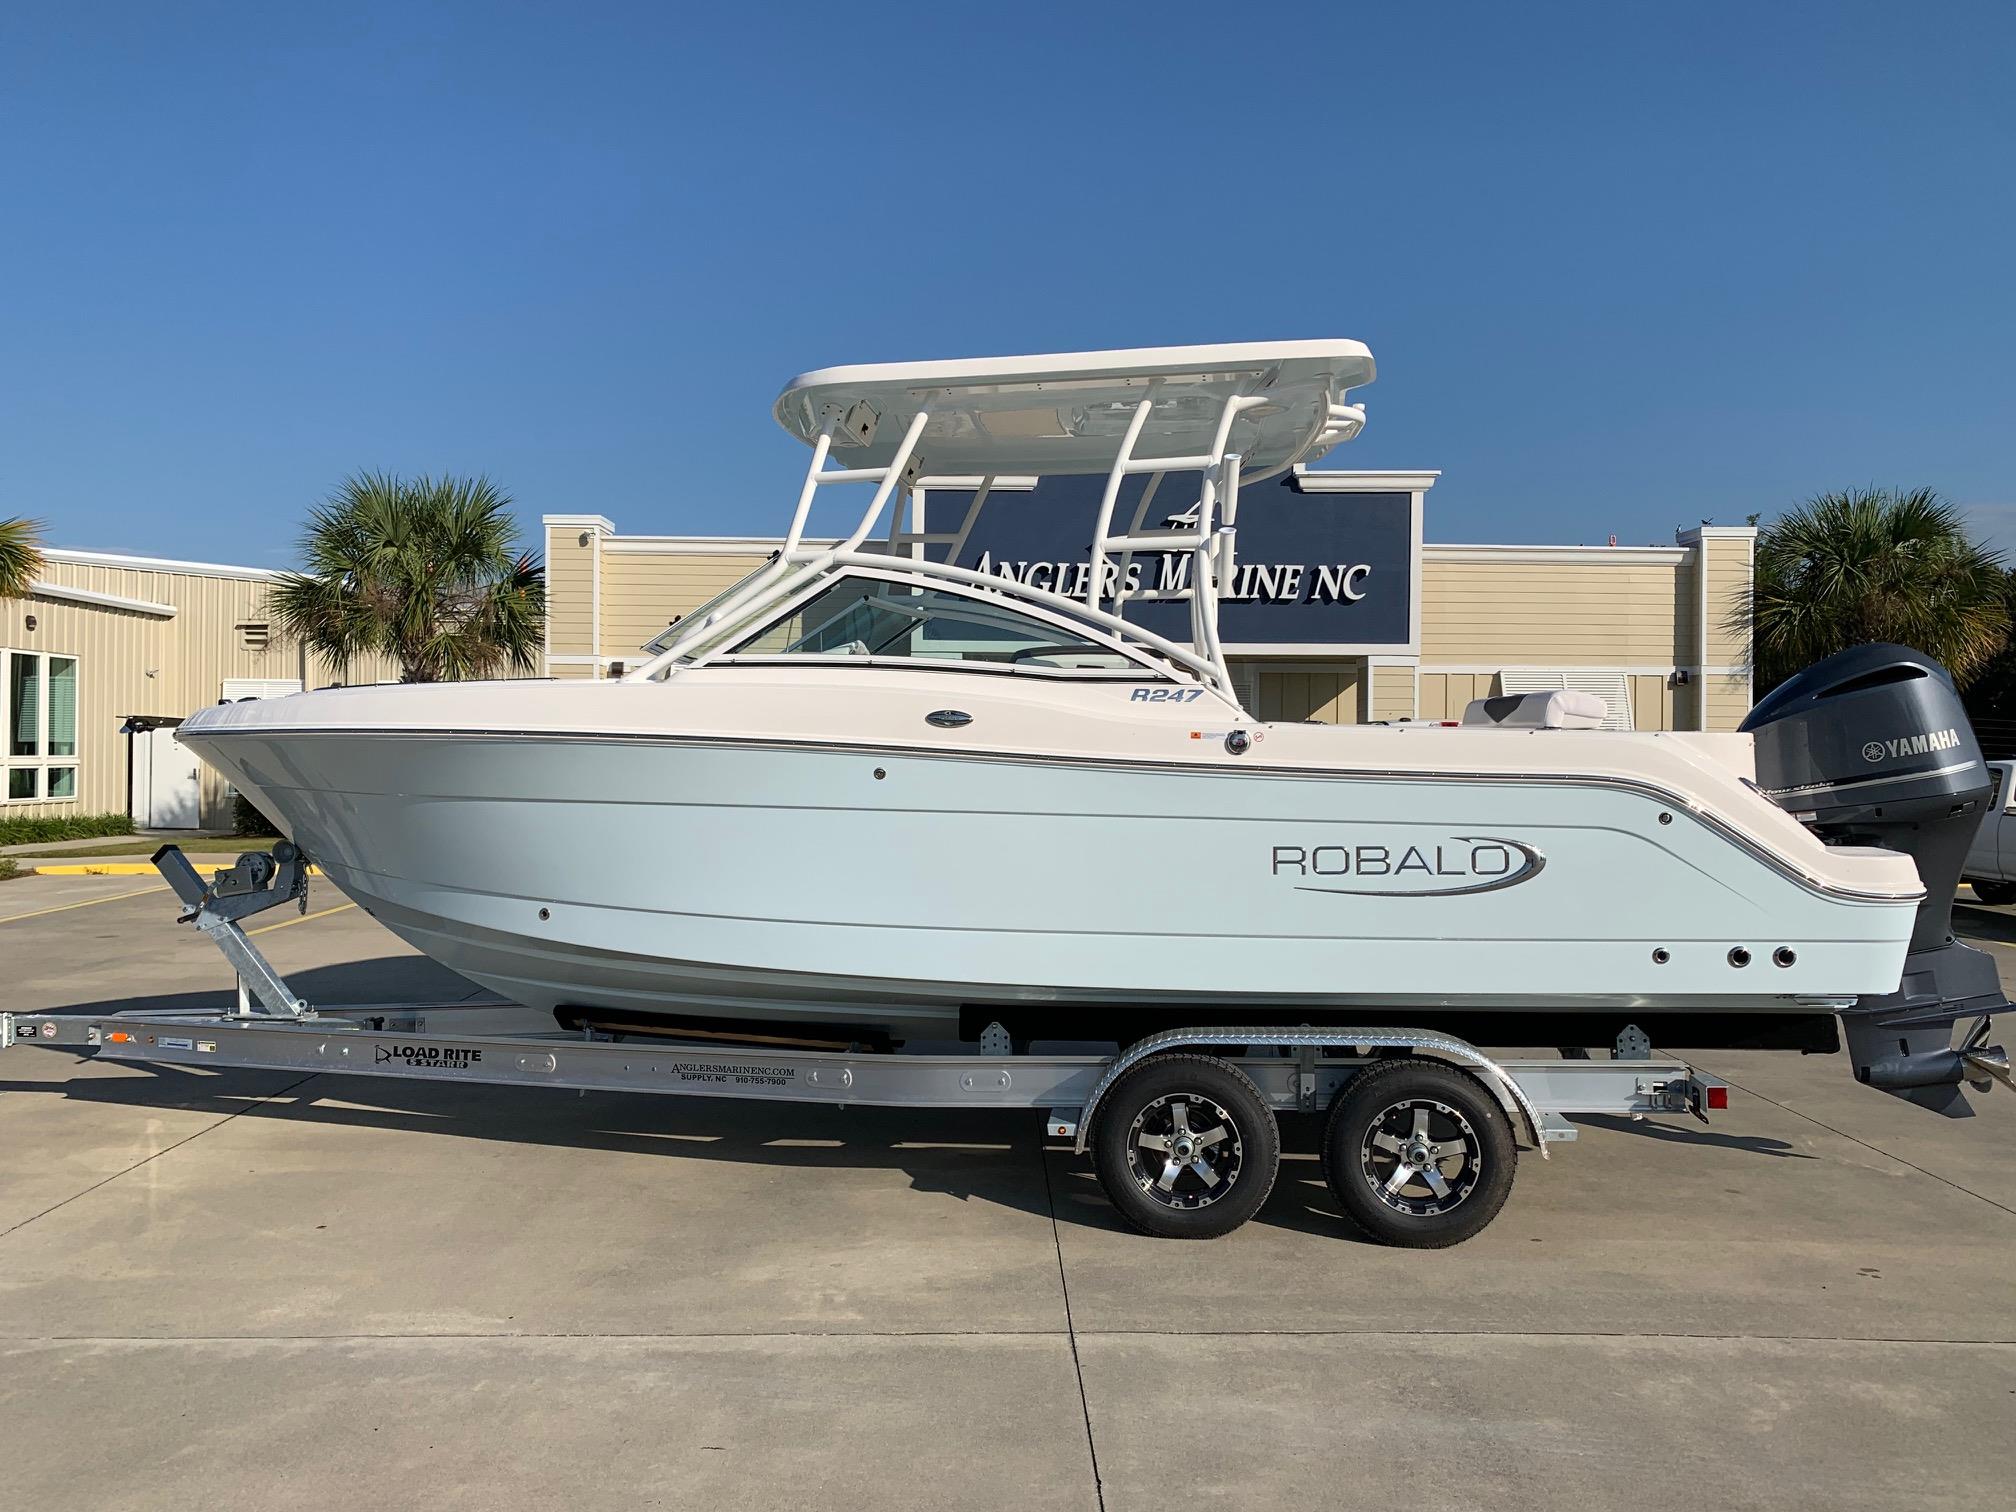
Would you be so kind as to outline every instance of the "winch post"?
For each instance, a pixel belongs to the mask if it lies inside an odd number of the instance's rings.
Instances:
[[[314,1016],[311,1007],[291,991],[284,978],[252,943],[238,921],[253,914],[294,901],[306,913],[307,862],[296,847],[284,840],[270,853],[244,853],[232,867],[219,870],[207,885],[177,845],[166,845],[153,856],[153,864],[186,906],[181,922],[192,923],[216,945],[233,968],[238,985],[238,1013],[250,1016],[249,993],[271,1016],[298,1019]]]

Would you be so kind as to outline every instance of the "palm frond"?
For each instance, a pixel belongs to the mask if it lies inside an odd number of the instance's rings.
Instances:
[[[1927,488],[1905,491],[1862,489],[1821,495],[1788,512],[1760,534],[1751,602],[1729,605],[1728,625],[1752,636],[1751,652],[1761,691],[1832,652],[1861,642],[1890,641],[1911,645],[1942,662],[1964,686],[2007,645],[2011,625],[2007,574],[1999,556],[1973,543],[1959,511]]]
[[[0,520],[0,598],[21,598],[27,596],[30,584],[43,572],[44,562],[41,551],[41,523],[31,519],[15,517]]]

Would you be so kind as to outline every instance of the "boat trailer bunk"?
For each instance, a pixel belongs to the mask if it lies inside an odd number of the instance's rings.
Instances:
[[[1044,1109],[1047,1135],[1091,1156],[1103,1188],[1132,1227],[1165,1237],[1210,1238],[1237,1228],[1265,1202],[1279,1163],[1278,1113],[1323,1114],[1322,1169],[1347,1218],[1374,1240],[1410,1247],[1445,1247],[1488,1225],[1509,1194],[1521,1139],[1546,1159],[1549,1146],[1577,1138],[1571,1115],[1693,1114],[1727,1106],[1727,1084],[1653,1051],[1643,1035],[1627,1029],[1610,1059],[1495,1059],[1454,1036],[1403,1027],[1195,1027],[1160,1032],[1109,1055],[1015,1053],[1008,1034],[992,1025],[976,1051],[940,1054],[623,1038],[604,1031],[484,1032],[518,1008],[480,1003],[314,1006],[299,998],[244,933],[243,918],[291,902],[306,910],[308,861],[287,842],[202,878],[174,845],[153,858],[194,925],[222,949],[239,979],[236,1011],[141,1009],[108,1014],[0,1013],[0,1050],[17,1045],[78,1049],[115,1061],[776,1101],[941,1109]]]

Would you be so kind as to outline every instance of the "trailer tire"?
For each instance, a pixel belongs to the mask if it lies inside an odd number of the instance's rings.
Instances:
[[[1090,1142],[1096,1175],[1121,1218],[1136,1230],[1162,1238],[1201,1239],[1220,1237],[1243,1224],[1263,1205],[1274,1183],[1279,1161],[1279,1132],[1273,1112],[1251,1080],[1234,1066],[1212,1055],[1169,1053],[1152,1056],[1123,1075],[1101,1100]]]
[[[1322,1147],[1324,1175],[1346,1217],[1370,1239],[1402,1248],[1443,1248],[1468,1240],[1492,1221],[1512,1191],[1518,1148],[1499,1099],[1470,1074],[1439,1062],[1411,1058],[1387,1062],[1353,1076],[1338,1093],[1327,1122]],[[1423,1174],[1394,1180],[1403,1167]]]
[[[2016,901],[2016,882],[1969,879],[1977,898],[1981,903],[1992,906],[2001,905]]]

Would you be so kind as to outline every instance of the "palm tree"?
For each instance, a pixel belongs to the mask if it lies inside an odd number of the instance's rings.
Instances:
[[[506,669],[530,673],[543,640],[546,582],[536,554],[520,552],[508,497],[486,479],[406,478],[369,472],[346,479],[331,499],[313,511],[300,545],[307,570],[283,575],[269,594],[269,612],[283,633],[326,655],[341,670],[356,656],[380,651],[397,659],[405,682],[424,682],[492,676]]]
[[[36,520],[17,518],[0,519],[0,599],[27,597],[32,582],[43,570],[44,563],[40,548],[40,525]]]
[[[2011,623],[2006,576],[1999,556],[1973,543],[1958,511],[1931,491],[1866,489],[1821,494],[1766,527],[1758,538],[1754,588],[1753,659],[1760,693],[1821,658],[1853,644],[1888,641],[1909,645],[1939,660],[1962,685],[1985,668],[2007,642]]]
[[[1990,759],[2006,759],[2016,752],[2016,648],[2006,647],[1968,682],[1963,699],[1977,736]],[[2016,628],[2016,570],[2004,576],[2005,606],[2010,616],[2012,628]]]

